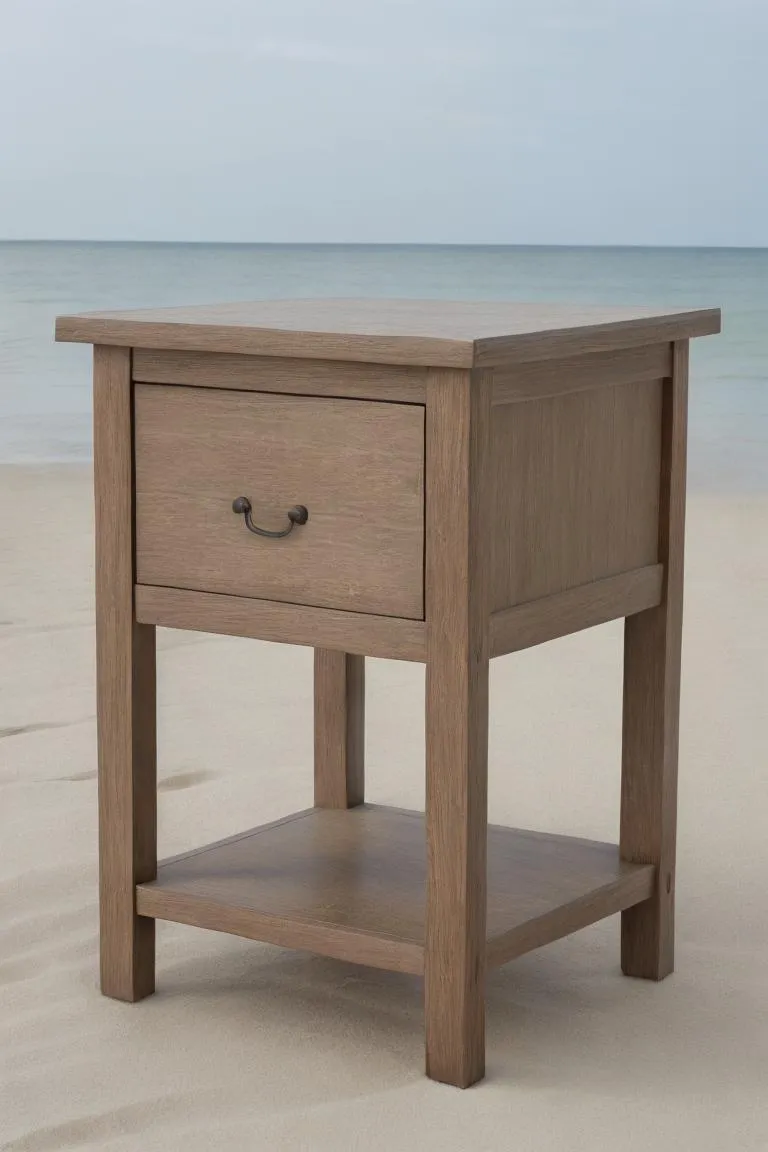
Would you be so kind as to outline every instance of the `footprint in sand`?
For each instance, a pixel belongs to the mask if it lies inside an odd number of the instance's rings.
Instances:
[[[183,790],[195,786],[213,778],[214,773],[203,770],[192,770],[194,771],[181,772],[161,779],[158,783],[158,791],[172,791]],[[58,782],[78,782],[96,779],[98,773],[95,769],[56,778]]]
[[[181,772],[164,778],[158,782],[158,791],[172,791],[183,790],[195,786],[213,778],[214,774],[211,772],[203,770],[192,770],[194,771]]]

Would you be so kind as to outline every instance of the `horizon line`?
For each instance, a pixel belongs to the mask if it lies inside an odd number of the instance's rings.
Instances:
[[[353,241],[257,241],[235,240],[142,240],[91,238],[0,238],[0,244],[32,245],[37,244],[61,245],[94,244],[122,246],[196,246],[274,248],[324,248],[467,249],[590,250],[596,249],[617,250],[688,251],[767,251],[768,245],[730,244],[652,244],[630,243],[536,243],[496,242],[439,242],[423,241],[419,242]]]

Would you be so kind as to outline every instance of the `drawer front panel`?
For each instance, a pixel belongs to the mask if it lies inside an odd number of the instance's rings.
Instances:
[[[423,617],[424,473],[424,408],[412,405],[139,384],[135,386],[136,562],[138,583],[238,595],[367,613],[418,619]],[[277,532],[288,526],[288,509],[305,505],[310,517],[281,539],[264,538],[249,531],[243,515],[233,513],[232,501],[244,495],[250,503],[255,525]]]

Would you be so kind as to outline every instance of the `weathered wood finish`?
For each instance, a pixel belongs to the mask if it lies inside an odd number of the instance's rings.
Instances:
[[[231,354],[170,352],[136,348],[133,353],[133,380],[137,381],[229,389],[339,397],[425,404],[427,368],[347,362],[248,356]]]
[[[428,381],[427,420],[427,487],[426,590],[427,636],[426,702],[426,819],[428,859],[425,962],[426,1060],[429,1077],[465,1088],[483,1077],[485,1065],[485,964],[489,619],[488,533],[489,529],[491,374],[433,372]]]
[[[506,845],[509,862],[505,869],[508,889],[503,902],[510,905],[522,884],[513,871],[510,847],[520,848],[513,861],[525,876],[526,905],[532,909],[535,900],[552,901],[552,906],[525,920],[515,917],[515,923],[505,931],[488,930],[487,968],[500,966],[534,949],[555,941],[593,923],[648,900],[656,887],[656,869],[651,865],[631,865],[621,860],[616,846],[520,831],[517,844],[512,840]],[[496,855],[499,848],[495,841],[495,829],[489,829],[489,921],[495,927],[497,914],[494,904],[498,890]],[[530,837],[537,837],[537,842],[532,845]]]
[[[621,950],[624,973],[660,981],[674,969],[674,915],[679,712],[684,560],[688,367],[688,342],[675,344],[672,378],[664,384],[659,529],[659,558],[665,568],[664,597],[660,606],[628,618],[625,627],[623,732],[620,849],[624,860],[655,864],[659,881],[653,899],[622,915]]]
[[[495,657],[523,649],[653,607],[661,602],[664,566],[656,564],[637,569],[494,613],[491,617],[491,656]]]
[[[350,652],[390,659],[425,662],[427,658],[427,630],[424,622],[305,607],[298,605],[167,588],[138,585],[135,590],[137,618],[139,622],[168,627],[312,646],[315,642],[338,652]],[[663,566],[652,565],[492,614],[490,619],[491,657],[500,656],[647,609],[661,602]]]
[[[132,1002],[154,992],[155,968],[155,922],[135,914],[135,884],[154,879],[156,868],[155,628],[133,622],[133,486],[130,351],[123,348],[94,347],[94,465],[95,469],[97,686],[101,987],[105,995]]]
[[[546,360],[517,364],[509,368],[495,369],[493,377],[493,405],[537,399],[577,391],[616,386],[642,380],[659,380],[671,375],[672,345],[665,343],[580,355],[558,360]]]
[[[141,384],[135,386],[136,452],[136,557],[138,582],[374,614],[418,619],[423,617],[424,477],[424,409],[419,406]],[[256,524],[275,531],[284,528],[290,507],[301,503],[309,509],[309,521],[282,540],[257,538],[231,509],[234,497],[248,496]]]
[[[321,808],[351,808],[364,802],[364,757],[365,737],[364,728],[365,686],[364,657],[316,647],[314,655],[314,804]]]
[[[225,635],[240,636],[274,642],[313,646],[383,658],[422,662],[426,661],[426,625],[421,621],[366,615],[249,598],[197,592],[181,589],[138,585],[135,590],[136,616],[141,623]]]
[[[145,349],[180,350],[456,368],[493,367],[674,341],[720,331],[720,312],[716,309],[677,312],[639,308],[473,301],[366,300],[311,299],[239,303],[66,316],[57,318],[56,335],[58,340],[123,345]]]
[[[110,995],[135,1000],[154,989],[154,918],[166,919],[424,977],[427,1073],[436,1080],[467,1087],[485,1074],[485,970],[615,913],[622,912],[622,968],[631,975],[660,979],[673,968],[677,757],[682,599],[688,339],[720,330],[719,310],[679,312],[539,304],[304,300],[63,317],[57,323],[58,338],[110,345],[95,352],[95,427],[102,988]],[[307,645],[315,649],[315,807],[156,865],[155,625]],[[620,844],[616,846],[488,826],[488,660],[626,615]],[[426,814],[371,807],[364,802],[364,656],[426,661]],[[295,503],[309,507],[309,522],[280,541],[255,537],[230,509],[236,495],[250,499],[256,523],[277,530]]]
[[[492,421],[493,511],[491,522],[491,608],[494,612],[658,562],[658,507],[662,381],[641,381],[620,386],[548,397],[534,403],[508,404],[494,408]]]
[[[312,809],[161,862],[156,882],[137,886],[137,905],[145,915],[231,933],[287,947],[303,948],[350,962],[417,974],[424,971],[426,865],[424,814],[364,804],[349,811]],[[492,826],[488,827],[488,902],[486,951],[489,965],[498,965],[648,897],[654,886],[654,866],[621,863],[617,846],[573,838]]]
[[[718,309],[641,316],[642,309],[565,307],[562,326],[546,328],[547,307],[540,305],[521,305],[523,309],[530,309],[534,316],[541,316],[541,327],[535,332],[530,319],[528,330],[507,336],[475,340],[473,364],[476,368],[502,367],[511,364],[584,355],[676,341],[720,332],[720,313]],[[557,314],[558,306],[552,305],[552,311]]]

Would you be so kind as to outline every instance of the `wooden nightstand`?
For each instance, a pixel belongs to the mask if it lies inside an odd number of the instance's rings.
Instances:
[[[484,970],[621,910],[622,967],[629,974],[659,980],[673,969],[676,772],[682,602],[688,339],[720,330],[720,313],[482,303],[311,300],[100,314],[59,319],[57,339],[94,343],[94,378],[102,990],[112,997],[134,1001],[154,990],[154,920],[167,919],[425,977],[427,1073],[435,1079],[466,1087],[484,1074]],[[315,808],[156,864],[155,628],[158,624],[315,647]],[[624,706],[620,840],[616,846],[487,825],[488,660],[617,617],[625,617]],[[427,815],[363,804],[364,656],[426,661]]]

